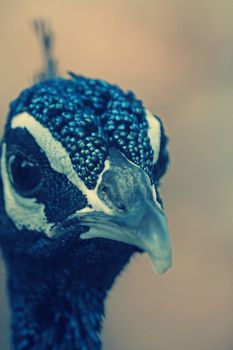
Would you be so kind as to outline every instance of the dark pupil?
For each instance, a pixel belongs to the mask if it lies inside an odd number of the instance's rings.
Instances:
[[[27,159],[20,155],[14,155],[9,158],[9,169],[10,179],[15,188],[19,191],[23,193],[28,194],[36,189],[37,189],[41,182],[41,173],[38,165],[35,164],[31,161]]]

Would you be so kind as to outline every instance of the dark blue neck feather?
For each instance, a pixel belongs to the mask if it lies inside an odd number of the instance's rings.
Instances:
[[[61,350],[70,349],[74,350],[101,349],[100,333],[104,311],[104,301],[106,292],[83,285],[79,285],[79,281],[73,281],[72,272],[64,270],[51,274],[44,270],[44,277],[42,280],[42,270],[38,277],[41,281],[37,284],[33,276],[25,275],[25,282],[21,276],[17,276],[10,274],[9,283],[10,298],[12,311],[12,326],[13,342],[15,350]]]
[[[78,250],[70,247],[69,254],[63,254],[51,257],[41,256],[26,255],[22,248],[16,253],[15,246],[13,252],[10,248],[11,240],[7,240],[5,235],[5,240],[2,244],[8,275],[8,285],[10,302],[12,313],[12,335],[13,349],[19,350],[101,350],[100,334],[104,315],[104,300],[114,281],[135,251],[134,247],[113,241],[94,239],[87,242]],[[94,249],[101,255],[92,258]],[[88,260],[86,255],[87,251],[90,256]]]

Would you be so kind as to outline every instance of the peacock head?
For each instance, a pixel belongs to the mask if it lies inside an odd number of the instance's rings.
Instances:
[[[101,80],[93,80],[72,74],[70,79],[57,78],[41,82],[23,91],[17,99],[11,103],[2,143],[1,159],[2,197],[2,227],[0,239],[5,254],[40,259],[69,259],[69,254],[77,256],[79,268],[92,269],[100,263],[109,269],[112,264],[121,265],[122,261],[137,251],[148,253],[157,272],[164,273],[171,265],[171,248],[163,206],[158,190],[160,179],[165,172],[168,164],[167,140],[161,120],[149,112],[132,92],[124,92],[118,87]]]

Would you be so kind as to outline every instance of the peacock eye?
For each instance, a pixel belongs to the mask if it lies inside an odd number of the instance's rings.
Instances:
[[[33,161],[21,154],[12,154],[8,159],[8,171],[11,183],[14,187],[21,195],[28,196],[35,194],[41,186],[42,182],[42,174],[39,165],[34,161]]]

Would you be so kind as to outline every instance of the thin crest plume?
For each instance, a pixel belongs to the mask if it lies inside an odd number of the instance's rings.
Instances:
[[[49,24],[43,20],[39,19],[33,21],[33,28],[39,42],[42,51],[43,65],[41,72],[37,73],[34,80],[36,82],[54,78],[58,75],[58,65],[56,60],[54,56],[54,34]]]

